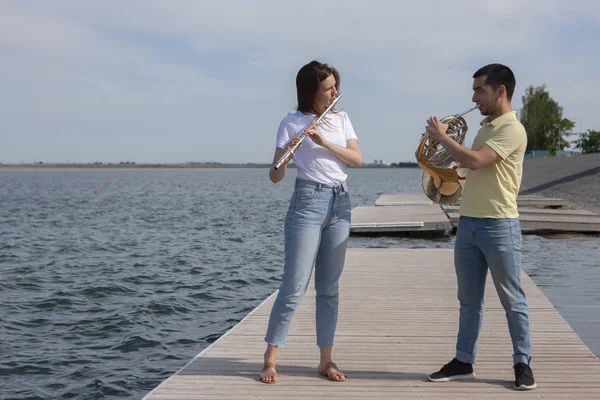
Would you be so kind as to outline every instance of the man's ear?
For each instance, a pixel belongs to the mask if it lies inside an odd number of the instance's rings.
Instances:
[[[505,97],[507,93],[506,88],[504,85],[500,85],[498,89],[498,92],[499,98],[504,96]]]

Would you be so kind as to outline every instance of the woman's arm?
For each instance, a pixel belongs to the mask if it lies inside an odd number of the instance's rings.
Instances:
[[[284,149],[280,148],[276,148],[271,167],[270,166],[269,173],[269,178],[273,183],[277,183],[284,178],[287,165],[293,158],[295,152],[291,154],[277,170],[274,169],[274,166],[278,163],[281,158],[286,153],[287,149],[293,146],[298,142],[299,138],[295,136],[291,141],[287,143]],[[297,151],[302,145],[301,143],[296,150]]]
[[[288,162],[284,162],[276,171],[274,167],[282,156],[285,154],[285,150],[280,148],[276,148],[272,164],[269,170],[269,178],[273,183],[277,183],[283,179],[284,177]]]
[[[346,163],[354,166],[359,167],[362,163],[362,155],[359,144],[358,140],[354,139],[350,139],[346,141],[346,147],[340,146],[331,142],[325,142],[322,146],[330,151],[336,155],[340,159]]]
[[[340,159],[348,164],[358,167],[362,164],[362,155],[358,140],[354,139],[350,139],[346,141],[346,147],[343,147],[326,140],[317,126],[313,123],[307,128],[306,132],[313,142],[325,148],[335,154]]]

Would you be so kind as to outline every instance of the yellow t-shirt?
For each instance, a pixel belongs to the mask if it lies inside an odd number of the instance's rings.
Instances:
[[[473,142],[472,149],[477,151],[484,143],[491,148],[501,157],[501,161],[487,167],[476,170],[468,170],[465,186],[460,204],[460,215],[478,218],[519,218],[516,199],[521,185],[523,160],[527,142],[527,135],[524,127],[517,118],[515,111],[510,111],[488,123],[488,117],[481,122],[481,127]]]

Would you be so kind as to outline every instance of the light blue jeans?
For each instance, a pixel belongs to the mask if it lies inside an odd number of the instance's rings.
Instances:
[[[284,345],[289,328],[298,306],[308,287],[314,264],[315,268],[316,312],[316,333],[318,346],[332,346],[337,323],[339,297],[338,284],[343,268],[350,229],[351,215],[350,197],[345,183],[338,185],[325,185],[310,181],[297,179],[284,227],[285,237],[285,260],[283,278],[279,291],[271,312],[265,340],[268,344],[279,346]]]
[[[529,364],[531,357],[531,337],[529,315],[526,297],[521,284],[521,247],[522,239],[519,219],[474,218],[460,216],[454,252],[460,307],[459,329],[456,347],[456,357],[460,362],[475,363],[478,337],[482,323],[485,285],[488,267],[501,303],[505,311],[513,347],[513,362]]]

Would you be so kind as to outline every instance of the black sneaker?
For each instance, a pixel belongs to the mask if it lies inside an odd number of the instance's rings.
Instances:
[[[429,375],[429,380],[433,382],[444,382],[456,380],[467,380],[476,378],[473,372],[472,364],[460,362],[455,357],[453,360],[442,367],[439,371]]]
[[[515,371],[515,384],[514,388],[517,390],[531,390],[536,388],[537,386],[530,366],[524,363],[518,363],[513,367]]]

